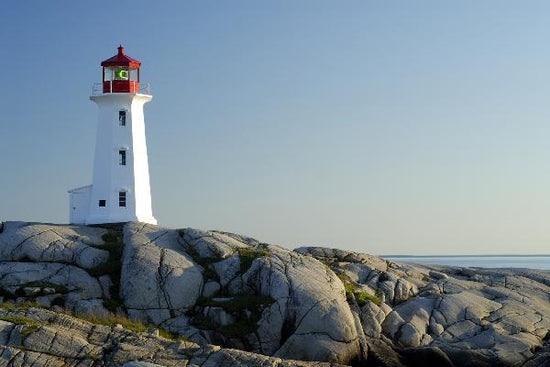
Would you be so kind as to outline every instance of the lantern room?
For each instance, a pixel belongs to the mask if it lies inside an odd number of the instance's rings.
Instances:
[[[118,48],[118,54],[102,62],[101,65],[103,68],[103,93],[139,93],[140,88],[139,83],[140,77],[139,73],[141,62],[140,62],[124,54],[124,48],[120,45]]]

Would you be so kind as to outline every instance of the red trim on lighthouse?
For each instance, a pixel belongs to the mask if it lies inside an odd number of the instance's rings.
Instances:
[[[118,53],[114,56],[100,63],[103,68],[103,74],[102,78],[103,84],[103,93],[139,93],[140,86],[139,85],[139,73],[141,62],[130,57],[124,53],[124,48],[121,44],[118,48]],[[114,78],[111,76],[107,78],[112,80],[106,80],[105,76],[106,76],[105,72],[106,68],[112,68],[114,73],[117,68],[122,68],[127,72],[127,77],[123,78]],[[137,75],[137,79],[131,80],[130,76],[133,69]]]
[[[130,57],[124,54],[124,48],[121,44],[118,48],[118,54],[108,59],[101,62],[101,66],[105,67],[114,66],[126,66],[130,67],[139,68],[141,64],[141,62]]]

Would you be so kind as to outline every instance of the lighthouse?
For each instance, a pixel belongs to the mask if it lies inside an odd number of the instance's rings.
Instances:
[[[140,85],[140,62],[126,55],[123,47],[119,45],[117,54],[101,63],[102,71],[102,83],[94,85],[90,99],[97,104],[99,110],[93,172],[93,180],[91,185],[69,190],[70,222],[76,224],[93,224],[135,221],[157,224],[152,212],[149,172],[143,106],[152,99],[148,86]]]

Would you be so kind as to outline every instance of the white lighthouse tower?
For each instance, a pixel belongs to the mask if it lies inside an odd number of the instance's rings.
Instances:
[[[70,222],[77,224],[92,224],[137,221],[156,224],[157,222],[152,213],[150,185],[143,106],[152,99],[147,87],[140,89],[140,62],[125,55],[124,48],[120,46],[116,55],[102,62],[103,78],[100,88],[95,87],[90,99],[98,105],[99,112],[92,185],[70,190]]]

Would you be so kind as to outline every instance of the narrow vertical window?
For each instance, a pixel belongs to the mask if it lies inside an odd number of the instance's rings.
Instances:
[[[126,207],[126,192],[124,191],[120,191],[119,194],[119,207]]]
[[[119,164],[122,165],[126,165],[126,150],[121,149],[120,151],[119,149]]]
[[[126,126],[126,111],[124,110],[120,110],[119,113],[119,126]]]

